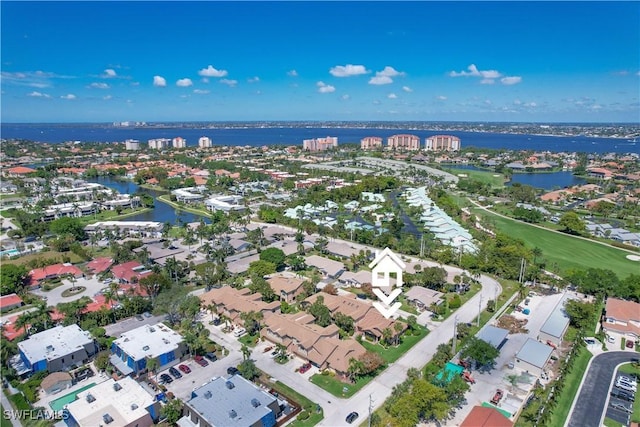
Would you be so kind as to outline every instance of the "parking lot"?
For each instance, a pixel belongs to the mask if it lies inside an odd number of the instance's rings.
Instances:
[[[625,390],[617,386],[616,383],[621,376],[628,377],[628,374],[621,373],[620,371],[616,371],[615,379],[613,383],[612,390],[606,410],[606,417],[627,426],[629,425],[633,406],[633,402],[622,396],[630,395],[635,397],[635,392],[629,390]],[[613,395],[620,393],[617,397]]]

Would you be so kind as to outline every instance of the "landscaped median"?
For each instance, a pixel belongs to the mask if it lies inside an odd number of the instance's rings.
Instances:
[[[362,339],[361,343],[367,350],[375,353],[381,356],[385,363],[385,369],[387,365],[396,361],[417,343],[428,334],[428,330],[420,325],[416,325],[414,334],[406,334],[402,336],[402,342],[397,346],[391,346],[385,347],[380,344],[372,343]],[[348,398],[352,396],[372,380],[376,377],[371,375],[361,377],[354,383],[345,383],[329,373],[323,374],[315,374],[310,379],[311,382],[339,398]]]

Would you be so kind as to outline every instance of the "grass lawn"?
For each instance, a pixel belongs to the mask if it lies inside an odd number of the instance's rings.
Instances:
[[[592,355],[583,345],[576,353],[572,368],[565,378],[563,387],[555,408],[553,408],[551,416],[548,425],[557,426],[562,426],[569,415],[569,411],[580,385],[582,378],[585,373],[587,366]]]
[[[640,268],[640,263],[626,259],[628,252],[580,239],[575,238],[568,235],[560,234],[494,215],[478,208],[474,208],[474,214],[487,218],[498,230],[512,236],[516,236],[524,241],[527,246],[531,248],[538,247],[543,251],[543,256],[547,261],[548,268],[552,268],[555,262],[560,270],[560,275],[570,269],[600,268],[614,270],[622,279],[631,274],[636,274]]]
[[[335,396],[339,398],[348,398],[352,396],[372,380],[374,376],[361,377],[354,383],[345,383],[329,375],[314,374],[310,379],[312,383],[327,391]],[[343,392],[345,386],[348,391]]]
[[[604,425],[607,427],[625,427],[625,425],[609,418],[605,418],[604,421]]]
[[[289,426],[298,427],[310,427],[314,426],[324,418],[323,412],[317,413],[316,408],[317,404],[292,389],[280,381],[267,384],[272,387],[277,392],[294,400],[303,407],[302,408],[310,414],[309,418],[305,420],[295,420],[288,424]]]
[[[0,415],[0,427],[12,427],[12,423],[5,417],[5,409],[1,404],[0,407],[0,411],[2,415],[1,417]]]
[[[256,346],[259,336],[257,335],[253,335],[245,334],[238,339],[239,342],[246,345],[251,348]]]
[[[212,213],[205,209],[196,209],[180,205],[176,203],[171,201],[169,195],[163,195],[156,198],[164,203],[168,204],[176,209],[181,210],[188,212],[194,213],[194,214],[206,217],[210,217],[211,214]]]
[[[54,251],[44,251],[46,252],[33,253],[28,255],[22,256],[16,259],[11,260],[3,260],[2,263],[20,265],[26,265],[31,260],[40,258],[45,259],[56,258],[58,262],[62,262],[62,256],[69,256],[72,264],[79,263],[83,261],[79,256],[72,252],[63,252],[65,253]]]
[[[444,170],[457,176],[460,174],[464,174],[470,179],[490,184],[493,188],[500,188],[504,186],[505,179],[503,175],[492,171],[482,171],[462,169],[457,169],[454,167],[450,168],[447,166],[443,166],[443,170]],[[461,177],[459,178],[463,180],[467,178]]]
[[[386,363],[393,363],[424,337],[428,334],[428,330],[417,324],[419,335],[404,335],[402,338],[402,343],[398,346],[391,346],[386,348],[379,344],[372,343],[365,340],[362,340],[361,344],[368,350],[379,354]]]

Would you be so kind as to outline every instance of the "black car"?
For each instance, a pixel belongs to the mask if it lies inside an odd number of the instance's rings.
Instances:
[[[168,374],[164,373],[160,375],[160,379],[159,383],[162,384],[167,384],[172,383],[173,380]]]
[[[214,362],[217,360],[217,357],[215,353],[211,352],[206,352],[204,356],[205,357],[211,361]]]
[[[227,368],[227,374],[231,375],[235,375],[239,373],[239,370],[235,367],[232,366]]]
[[[345,419],[347,423],[351,424],[352,423],[358,418],[359,414],[356,412],[351,412],[351,413],[347,415],[346,419]]]
[[[178,379],[182,377],[182,375],[175,367],[171,367],[170,369],[169,367],[169,372],[174,378]]]
[[[611,392],[611,396],[624,400],[632,402],[636,399],[633,393],[623,390],[617,388],[613,388]]]

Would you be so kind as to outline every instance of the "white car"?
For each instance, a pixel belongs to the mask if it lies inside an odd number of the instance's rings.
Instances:
[[[246,333],[246,329],[242,328],[241,328],[234,330],[233,334],[236,338],[240,337]]]
[[[637,386],[637,382],[636,380],[626,376],[621,375],[618,378],[619,381],[628,383],[632,385]]]
[[[617,385],[615,386],[624,390],[631,391],[634,393],[637,392],[637,386],[630,383],[618,380],[615,385]]]
[[[607,342],[611,343],[615,343],[615,338],[611,336],[607,336]]]

